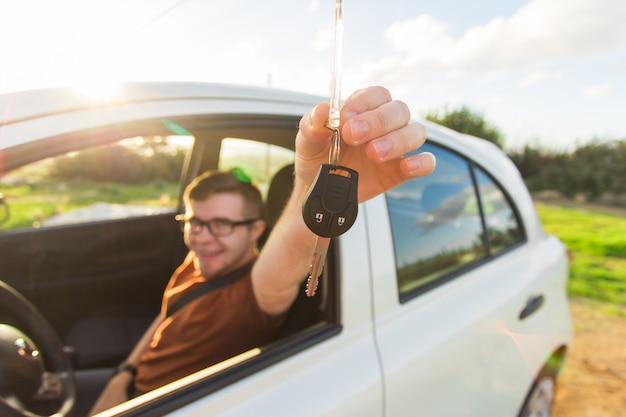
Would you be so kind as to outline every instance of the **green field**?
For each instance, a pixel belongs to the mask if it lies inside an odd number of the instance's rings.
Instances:
[[[66,212],[100,202],[105,202],[113,204],[139,205],[148,206],[177,205],[179,184],[158,181],[147,185],[135,185],[108,183],[84,182],[73,184],[53,181],[47,182],[43,181],[36,184],[13,186],[6,186],[0,189],[9,205],[11,215],[8,221],[2,224],[0,230],[6,230],[34,226],[56,214]]]
[[[626,304],[626,217],[598,212],[589,209],[554,206],[536,202],[538,213],[546,231],[559,237],[567,246],[571,255],[571,269],[568,289],[570,296],[579,296],[607,302],[615,306],[617,311],[622,311]]]

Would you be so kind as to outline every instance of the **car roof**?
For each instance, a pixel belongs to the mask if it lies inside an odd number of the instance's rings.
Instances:
[[[117,84],[110,95],[102,97],[93,96],[77,88],[69,87],[56,87],[32,90],[19,91],[0,94],[0,112],[2,124],[7,125],[18,122],[67,112],[111,106],[117,104],[129,104],[133,103],[196,99],[214,99],[274,102],[309,105],[325,98],[312,95],[284,90],[249,86],[196,82],[129,82]]]
[[[205,115],[252,115],[286,117],[301,117],[309,108],[325,98],[306,94],[268,88],[194,82],[136,82],[119,84],[114,94],[106,98],[94,98],[76,89],[63,87],[16,92],[0,95],[0,150],[11,153],[45,139],[66,136],[72,132],[78,132],[105,126],[121,126],[127,123],[176,117],[190,117]]]

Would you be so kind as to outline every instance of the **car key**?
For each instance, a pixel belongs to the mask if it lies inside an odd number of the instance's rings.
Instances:
[[[317,176],[308,192],[303,205],[303,218],[307,227],[317,235],[314,251],[311,261],[306,290],[307,297],[315,295],[326,257],[331,238],[346,232],[353,224],[357,216],[358,200],[358,173],[350,168],[344,167],[338,165],[341,141],[340,122],[340,97],[341,55],[343,28],[342,19],[343,15],[342,0],[336,0],[334,20],[334,56],[331,80],[331,94],[329,116],[326,126],[333,132],[328,164],[321,165]]]
[[[322,164],[319,169],[316,179],[306,195],[303,207],[303,219],[308,228],[320,237],[330,238],[339,236],[349,230],[356,220],[358,209],[358,172],[344,166],[328,164]]]
[[[329,164],[323,164],[320,168],[314,184],[309,190],[303,206],[303,218],[307,227],[317,235],[315,247],[310,266],[309,277],[307,282],[306,293],[309,297],[315,295],[321,273],[325,264],[326,254],[332,237],[338,236],[349,230],[356,220],[358,209],[358,173],[350,168],[339,166],[334,167]]]

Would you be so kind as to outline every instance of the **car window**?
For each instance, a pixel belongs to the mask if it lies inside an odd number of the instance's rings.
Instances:
[[[388,192],[387,197],[395,249],[399,291],[404,294],[435,280],[465,265],[486,257],[486,249],[482,239],[482,225],[468,161],[453,153],[429,143],[424,146],[422,150],[432,152],[437,157],[437,168],[430,176],[410,181]]]
[[[294,157],[294,151],[278,146],[253,140],[238,138],[224,138],[221,145],[218,168],[222,170],[238,169],[244,175],[252,180],[259,188],[264,198],[266,197],[270,182],[274,175],[284,166],[293,163]]]
[[[524,234],[517,215],[510,201],[500,187],[481,168],[476,168],[476,181],[478,185],[479,192],[489,239],[490,254],[495,254],[515,244],[524,240]]]
[[[485,171],[458,154],[429,142],[419,150],[432,152],[437,157],[437,167],[430,176],[412,180],[386,193],[395,250],[399,297],[404,300],[446,280],[465,268],[484,260],[487,256],[496,254],[524,239],[523,229],[511,202],[501,188]]]
[[[129,138],[108,145],[89,148],[52,157],[32,163],[11,172],[0,179],[1,190],[10,213],[6,221],[0,224],[0,230],[8,230],[44,227],[73,224],[174,212],[178,206],[180,173],[186,153],[193,142],[193,137],[185,135],[164,136],[141,136]]]

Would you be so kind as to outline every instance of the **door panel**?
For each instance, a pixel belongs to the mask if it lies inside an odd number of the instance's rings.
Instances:
[[[0,234],[0,278],[19,291],[33,303],[49,321],[61,337],[80,319],[98,312],[116,313],[141,312],[156,314],[160,305],[160,297],[169,277],[184,255],[185,251],[181,232],[172,214],[166,214],[111,221],[106,221],[74,225],[15,230]]]
[[[513,273],[522,269],[528,259],[524,251],[509,254],[457,277],[401,304],[397,286],[392,292],[389,283],[395,281],[395,271],[388,260],[394,257],[392,239],[388,230],[384,232],[387,216],[382,210],[368,226],[377,237],[372,248],[372,265],[377,277],[374,282],[376,318],[376,333],[385,376],[387,416],[405,416],[409,410],[416,415],[443,416],[490,416],[515,415],[518,404],[533,377],[536,365],[528,363],[522,343],[535,343],[531,327],[519,327],[517,303],[527,294],[525,276]],[[384,201],[377,207],[386,211]]]

